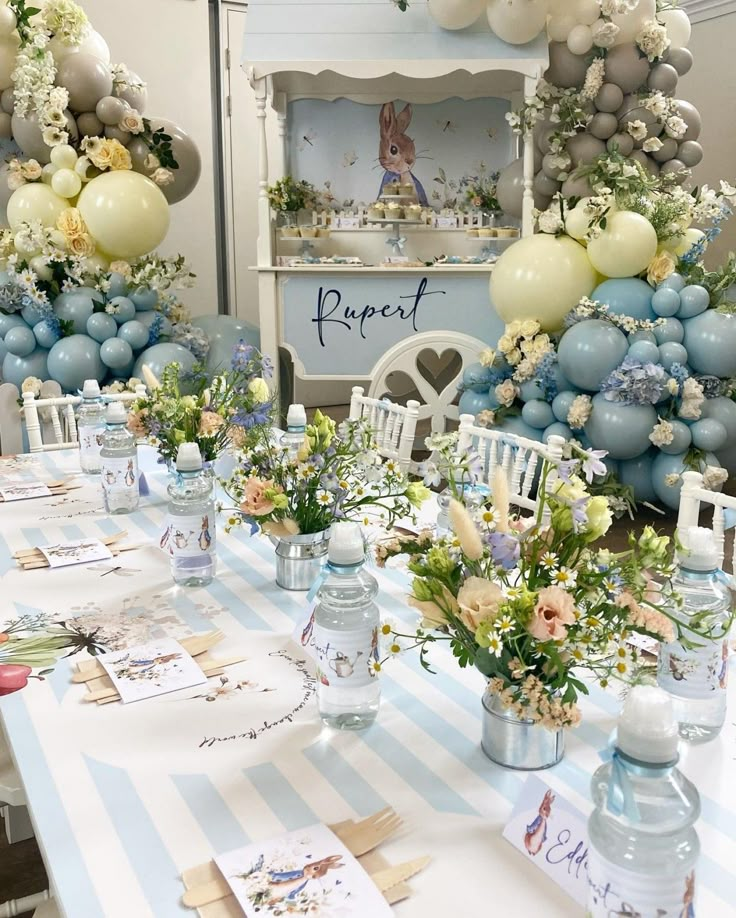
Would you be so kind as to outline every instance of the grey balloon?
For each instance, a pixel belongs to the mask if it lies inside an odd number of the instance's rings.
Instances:
[[[570,52],[566,42],[551,42],[549,46],[549,67],[544,76],[547,81],[562,88],[581,88],[584,82],[588,66],[587,56],[577,55]]]
[[[94,112],[87,112],[77,116],[77,125],[81,135],[90,137],[95,136],[100,136],[104,130],[104,125]]]
[[[687,129],[681,140],[686,141],[690,140],[695,141],[700,135],[702,128],[702,120],[699,111],[689,102],[685,100],[676,100],[676,105],[680,115],[687,124]]]
[[[693,55],[687,48],[680,48],[678,49],[670,49],[665,56],[665,61],[673,66],[677,72],[679,76],[684,76],[689,72],[693,65]]]
[[[542,170],[545,175],[551,179],[557,181],[560,172],[564,171],[557,163],[553,162],[553,154],[548,154],[543,157]]]
[[[8,224],[6,211],[8,202],[14,191],[8,187],[9,163],[3,162],[0,166],[0,228],[8,228]]]
[[[607,140],[617,131],[618,123],[616,116],[611,113],[598,112],[592,119],[588,127],[588,129],[593,136],[601,140]]]
[[[680,144],[677,153],[677,158],[689,168],[697,166],[703,160],[704,152],[701,144],[697,141],[687,140]]]
[[[624,95],[620,87],[613,83],[607,82],[602,85],[594,101],[597,109],[601,112],[610,113],[618,111],[624,100]]]
[[[616,113],[617,118],[620,120],[631,111],[640,105],[638,96],[633,93],[629,93],[624,96],[621,104]]]
[[[71,112],[67,108],[64,112],[66,122],[66,129],[69,134],[69,143],[76,143],[79,139],[79,133],[77,124],[75,119]]]
[[[38,121],[37,115],[34,111],[23,118],[13,113],[11,121],[11,129],[14,140],[26,157],[35,159],[43,165],[49,163],[51,149],[44,143]]]
[[[503,212],[512,217],[521,218],[524,186],[523,167],[523,158],[518,158],[502,170],[499,177],[497,187],[497,198]],[[549,205],[551,198],[534,192],[534,206],[541,210],[546,209]]]
[[[123,146],[127,146],[132,139],[133,135],[126,131],[121,130],[115,126],[106,126],[104,129],[104,134],[106,138],[118,140]]]
[[[154,132],[161,129],[172,138],[172,154],[178,164],[178,168],[174,170],[174,182],[160,188],[170,204],[175,204],[187,197],[195,187],[201,174],[201,157],[197,146],[193,139],[178,125],[168,119],[152,116],[150,120],[151,128]]]
[[[65,87],[69,93],[69,107],[76,112],[87,112],[95,110],[98,102],[104,97],[112,95],[113,83],[110,67],[99,59],[85,52],[78,52],[67,56],[59,63],[56,78],[57,84]]]
[[[592,195],[592,190],[589,181],[587,177],[570,177],[563,183],[561,191],[565,197],[585,197]]]
[[[677,86],[678,80],[678,72],[671,64],[662,62],[655,65],[650,72],[647,82],[648,87],[652,90],[660,91],[666,94],[670,94],[674,92]]]
[[[561,186],[559,182],[551,178],[541,170],[535,176],[533,186],[534,193],[547,197],[551,197],[560,190]]]
[[[678,149],[678,142],[672,138],[667,137],[662,142],[662,147],[657,151],[651,154],[656,161],[660,163],[666,162],[672,159],[677,155]]]
[[[0,112],[0,139],[5,140],[10,140],[12,135],[12,122],[11,115],[4,111]]]
[[[542,169],[543,154],[536,145],[534,148],[534,169],[535,173]]]
[[[95,113],[97,117],[103,125],[112,126],[116,125],[121,121],[127,110],[127,106],[125,102],[115,96],[109,95],[100,99],[95,108]]]
[[[673,159],[661,165],[661,174],[675,174],[677,177],[677,184],[682,184],[689,177],[686,165],[680,159]]]
[[[638,162],[651,174],[655,176],[659,174],[659,165],[656,163],[641,150],[635,150],[630,157]]]
[[[4,112],[12,115],[15,107],[14,90],[13,88],[5,89],[0,96],[0,106]]]
[[[606,145],[609,152],[613,152],[616,148],[623,156],[630,156],[634,148],[634,142],[632,137],[628,134],[620,133],[616,133],[608,140]]]
[[[128,151],[131,156],[133,170],[143,174],[149,174],[144,165],[144,162],[150,151],[144,141],[136,136],[128,145]]]
[[[129,83],[128,87],[119,93],[119,97],[130,106],[142,114],[145,110],[148,99],[148,94],[146,85],[136,73],[129,71]]]
[[[538,148],[544,156],[551,151],[551,138],[557,129],[551,126],[541,133],[537,142]]]
[[[606,147],[603,141],[589,134],[581,133],[573,137],[568,141],[566,149],[571,158],[575,167],[589,164],[599,156],[606,152]]]
[[[606,80],[619,86],[624,93],[633,93],[646,83],[649,72],[649,65],[647,59],[640,56],[637,46],[632,43],[615,46],[608,51],[606,58]]]

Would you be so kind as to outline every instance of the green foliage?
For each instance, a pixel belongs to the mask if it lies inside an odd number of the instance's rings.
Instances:
[[[270,205],[274,211],[295,213],[304,209],[308,210],[316,207],[317,195],[316,190],[312,184],[304,180],[295,181],[289,174],[267,188],[267,193]]]
[[[173,154],[173,149],[172,145],[173,139],[162,127],[155,129],[152,128],[152,124],[149,119],[143,118],[144,130],[137,136],[145,143],[148,148],[150,153],[157,157],[162,168],[173,170],[179,169],[179,165]]]

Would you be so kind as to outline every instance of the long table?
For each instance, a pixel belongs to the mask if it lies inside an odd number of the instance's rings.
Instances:
[[[376,724],[361,734],[323,729],[317,716],[312,668],[291,632],[306,610],[306,597],[276,587],[271,543],[246,531],[218,532],[218,575],[210,586],[198,590],[175,587],[158,541],[165,509],[167,477],[144,455],[151,492],[132,515],[109,517],[104,512],[98,480],[90,479],[66,496],[0,504],[0,626],[24,614],[43,614],[74,623],[115,648],[166,635],[176,638],[217,628],[226,636],[214,655],[247,657],[227,670],[227,684],[214,677],[210,687],[127,705],[85,703],[85,687],[71,682],[72,666],[87,655],[84,647],[20,691],[0,698],[0,718],[27,794],[31,814],[60,911],[69,918],[169,918],[196,914],[181,905],[181,872],[246,843],[312,824],[365,816],[391,804],[404,820],[404,830],[381,848],[393,863],[429,853],[433,863],[410,883],[415,893],[395,909],[399,918],[476,918],[491,913],[570,918],[584,911],[500,837],[526,776],[492,765],[479,748],[482,677],[476,671],[460,670],[444,648],[432,649],[433,675],[422,670],[415,655],[406,654],[386,664],[382,677],[382,704]],[[715,918],[736,914],[736,703],[732,681],[730,715],[720,738],[704,746],[684,749],[681,768],[700,788],[704,811],[698,826],[702,847],[699,914]],[[541,776],[576,807],[590,809],[588,787],[621,705],[618,695],[592,687],[581,726],[569,734],[565,759]],[[10,555],[16,550],[61,539],[110,535],[124,529],[140,548],[109,561],[54,570],[20,571]],[[57,479],[79,472],[76,452],[60,452],[0,460],[0,476]],[[417,619],[403,601],[408,579],[400,569],[377,571],[383,615],[410,629]]]

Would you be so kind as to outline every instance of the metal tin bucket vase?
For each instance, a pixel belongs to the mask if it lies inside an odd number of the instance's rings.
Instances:
[[[284,589],[295,591],[305,591],[309,590],[320,571],[323,561],[327,556],[330,529],[315,533],[271,538],[276,548],[276,583]]]
[[[516,770],[542,770],[555,765],[562,759],[564,752],[564,729],[550,730],[530,720],[519,719],[507,709],[503,708],[496,694],[486,690],[482,700],[482,749],[486,756],[494,762],[504,767]]]

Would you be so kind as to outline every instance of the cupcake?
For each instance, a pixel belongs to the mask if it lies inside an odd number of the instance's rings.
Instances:
[[[327,227],[317,227],[317,238],[329,238],[331,234],[331,230]]]
[[[385,217],[388,219],[398,220],[404,218],[404,210],[402,206],[396,202],[389,202],[385,209]]]
[[[407,181],[400,183],[400,193],[404,196],[409,196],[413,197],[416,193],[415,187],[413,182],[410,181],[406,182]]]
[[[369,221],[382,220],[385,218],[385,207],[381,202],[377,202],[370,205],[367,214],[367,218]]]
[[[492,228],[487,227],[479,228],[477,232],[479,237],[484,238],[493,238],[496,234],[496,230]]]
[[[478,228],[468,228],[466,231],[467,236],[477,238],[479,234],[479,232]]]
[[[300,234],[302,238],[317,238],[317,226],[302,226],[300,229]]]
[[[401,183],[397,180],[392,180],[385,185],[382,192],[386,195],[393,196],[399,195],[401,192]]]
[[[409,205],[404,208],[406,218],[416,221],[420,221],[422,214],[422,206],[417,203]]]
[[[282,229],[282,236],[286,238],[298,238],[300,234],[300,229],[296,226],[284,226]]]
[[[519,230],[517,227],[508,226],[504,227],[500,227],[496,230],[498,238],[517,238],[519,235]]]

